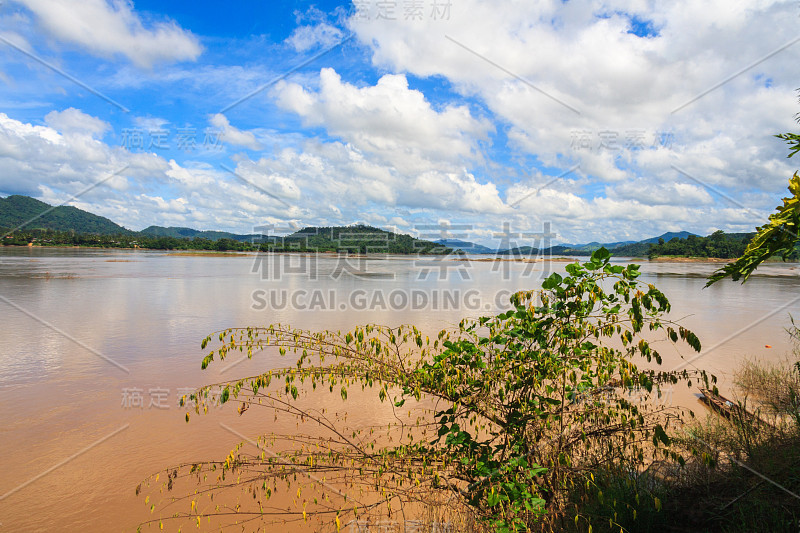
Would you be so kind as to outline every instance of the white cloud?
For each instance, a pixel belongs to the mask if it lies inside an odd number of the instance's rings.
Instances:
[[[133,154],[100,142],[109,130],[103,121],[70,109],[46,116],[46,127],[18,122],[0,126],[0,190],[26,183],[55,196],[74,191],[132,161],[136,164],[108,190],[127,188],[129,200],[104,199],[133,223],[172,218],[186,223],[246,231],[253,218],[335,224],[367,220],[407,227],[441,218],[475,224],[474,234],[487,240],[509,220],[519,231],[539,231],[546,220],[570,242],[648,237],[670,229],[752,229],[776,204],[795,165],[773,133],[796,130],[795,66],[800,58],[800,44],[788,47],[691,103],[695,97],[796,37],[796,6],[786,1],[754,0],[737,3],[676,1],[672,3],[636,0],[537,2],[459,0],[451,5],[449,19],[409,21],[399,20],[351,19],[348,26],[370,53],[379,81],[366,83],[347,76],[355,68],[322,69],[318,76],[307,69],[250,101],[249,113],[271,95],[276,100],[264,106],[264,129],[238,130],[222,114],[208,117],[229,144],[260,151],[265,144],[274,151],[232,157],[237,172],[255,187],[207,164],[184,160],[168,161],[151,154]],[[199,98],[225,105],[274,79],[278,62],[246,65],[179,65],[154,74],[127,63],[104,78],[103,90],[131,91],[153,86],[166,93],[178,86],[187,105]],[[155,23],[128,4],[91,1],[74,5],[81,21],[96,11],[116,22],[84,30],[52,29],[70,20],[51,20],[67,1],[25,0],[24,16],[38,19],[55,41],[76,43],[99,55],[138,54],[129,43],[156,37],[162,24],[197,45],[196,37],[169,22]],[[306,52],[341,38],[340,22],[310,9],[280,49]],[[646,38],[631,33],[633,16],[656,29]],[[162,118],[134,118],[139,127],[162,127]],[[167,59],[145,49],[145,66]],[[538,190],[572,165],[580,165],[570,175]],[[205,157],[216,164],[227,152],[176,157]],[[306,126],[297,129],[275,104]],[[629,145],[635,132],[643,134],[635,149]],[[181,109],[176,109],[169,122],[179,125]],[[585,132],[591,146],[575,142]],[[742,210],[725,196],[756,210]],[[134,214],[137,198],[147,207]],[[610,134],[617,145],[603,146]]]
[[[758,223],[752,212],[726,220],[731,203],[713,190],[728,194],[760,212],[782,194],[793,168],[784,148],[771,134],[796,129],[795,66],[800,58],[800,45],[790,46],[761,62],[756,61],[796,38],[796,6],[783,0],[755,0],[731,6],[720,1],[700,3],[685,0],[669,3],[620,0],[611,1],[533,2],[463,0],[452,4],[448,19],[428,17],[412,22],[353,16],[347,25],[370,50],[375,68],[425,77],[443,77],[464,97],[479,98],[506,128],[510,151],[533,157],[543,165],[565,170],[579,163],[580,183],[560,183],[520,204],[519,211],[549,217],[578,238],[599,237],[595,232],[617,235],[630,231],[637,237],[657,226],[732,227],[744,219]],[[517,184],[504,191],[510,202],[536,190]],[[648,36],[634,35],[632,19],[648,22],[655,32]],[[317,106],[297,97],[297,113],[321,115]],[[575,137],[583,133],[592,138],[589,149],[576,148]],[[631,135],[642,131],[644,141],[631,150]],[[615,137],[616,146],[603,146],[604,135]],[[730,78],[716,89],[702,93]]]
[[[695,183],[677,183],[669,179],[661,183],[654,183],[648,180],[638,179],[608,187],[608,196],[621,200],[634,200],[647,205],[657,206],[662,205],[689,206],[709,205],[715,202],[708,190]]]
[[[160,21],[151,23],[148,29],[139,14],[133,12],[133,3],[123,0],[18,0],[34,14],[43,28],[56,39],[78,45],[94,54],[106,57],[124,55],[137,66],[150,68],[154,63],[190,60],[195,60],[202,50],[199,40],[191,33],[171,21]]]
[[[0,191],[37,195],[40,183],[73,193],[114,173],[125,165],[115,151],[100,141],[90,137],[84,132],[66,131],[62,134],[50,127],[32,125],[14,120],[0,112]],[[49,118],[61,123],[78,122],[91,123],[84,114],[64,112],[64,114],[50,113]],[[117,176],[110,181],[117,182],[127,180],[122,176]]]
[[[164,126],[170,123],[170,121],[164,118],[145,116],[137,116],[133,118],[134,122],[138,128],[141,128],[149,131],[160,130],[164,128]]]
[[[477,159],[479,155],[478,141],[486,139],[493,127],[488,120],[473,117],[468,107],[463,105],[449,105],[440,111],[434,110],[421,91],[410,89],[405,75],[383,75],[374,86],[358,87],[343,81],[333,69],[325,68],[320,71],[320,87],[318,92],[311,92],[293,83],[281,83],[275,88],[280,106],[299,114],[307,126],[324,126],[329,133],[350,143],[362,152],[374,154],[403,172],[423,172],[440,162],[450,164]]]
[[[287,209],[283,203],[224,172],[202,163],[166,161],[155,154],[130,152],[121,147],[113,147],[87,134],[106,130],[105,122],[75,109],[51,113],[47,117],[48,126],[38,126],[16,120],[0,112],[0,192],[7,194],[23,194],[33,196],[51,204],[58,204],[71,199],[71,204],[109,218],[129,228],[140,229],[150,225],[180,224],[210,229],[245,231],[252,229],[254,217],[309,217],[308,212],[296,207]],[[247,175],[255,182],[255,176]]]
[[[450,20],[433,20],[429,17],[414,24],[396,21],[351,19],[350,25],[362,41],[372,47],[375,66],[422,76],[443,75],[464,93],[480,96],[500,119],[512,125],[510,136],[526,151],[537,155],[545,164],[556,164],[561,156],[585,160],[584,169],[602,179],[623,179],[608,174],[613,171],[593,154],[576,154],[570,145],[573,133],[582,130],[591,132],[596,140],[601,131],[617,132],[622,141],[627,130],[643,129],[649,132],[677,130],[682,134],[673,152],[708,141],[708,136],[729,137],[742,152],[738,139],[775,132],[776,125],[793,114],[794,67],[799,57],[800,47],[790,47],[674,114],[670,112],[797,36],[795,26],[785,12],[797,7],[778,1],[743,2],[729,9],[719,2],[696,3],[687,0],[672,3],[580,0],[567,3],[482,2],[467,0],[452,5]],[[779,146],[762,152],[757,160],[726,157],[726,169],[745,169],[752,174],[781,151]],[[651,21],[660,33],[647,39],[630,33],[632,16]],[[473,53],[447,38],[445,34],[470,49]],[[504,68],[497,68],[476,53]],[[771,78],[770,87],[763,86],[766,78]]]
[[[63,111],[52,111],[45,116],[45,121],[48,125],[62,133],[83,133],[91,136],[101,138],[111,128],[110,124],[95,117],[86,114],[74,108],[69,108]]]
[[[395,216],[394,216],[387,222],[391,225],[396,226],[402,228],[407,228],[412,225],[407,221],[401,217]]]
[[[221,138],[226,142],[233,145],[242,146],[254,150],[261,150],[263,147],[256,139],[255,135],[251,132],[243,131],[231,126],[225,115],[219,113],[210,116],[209,120],[210,124],[222,132]]]
[[[449,105],[436,110],[420,91],[411,89],[404,75],[385,75],[373,86],[360,87],[344,82],[332,68],[321,69],[318,91],[311,91],[295,83],[280,83],[275,90],[279,105],[299,115],[307,126],[321,126],[341,142],[308,143],[303,154],[284,152],[299,161],[287,166],[283,172],[290,172],[319,193],[339,197],[347,205],[370,202],[392,208],[401,206],[429,209],[441,209],[480,213],[508,212],[495,185],[480,182],[466,168],[481,160],[480,142],[486,141],[493,127],[487,119],[474,117],[467,105]],[[262,159],[259,164],[275,168],[278,160]]]
[[[37,126],[0,115],[0,192],[27,194],[56,205],[125,168],[123,172],[70,202],[76,206],[104,216],[135,230],[154,224],[248,232],[261,223],[308,225],[340,225],[359,220],[412,232],[419,223],[435,223],[444,216],[455,224],[473,223],[468,238],[496,245],[495,233],[508,221],[512,231],[542,231],[543,224],[550,221],[562,240],[577,242],[654,236],[666,230],[690,229],[702,234],[707,226],[743,231],[762,221],[768,211],[748,211],[709,202],[708,190],[689,180],[655,186],[650,181],[610,183],[606,198],[576,193],[573,189],[591,186],[591,181],[578,175],[541,187],[553,178],[538,174],[528,183],[511,185],[504,196],[517,203],[513,209],[502,200],[503,196],[494,183],[479,183],[467,169],[431,170],[410,176],[393,169],[375,154],[365,154],[349,143],[309,141],[301,149],[287,148],[254,161],[242,153],[234,157],[237,178],[206,163],[166,161],[154,154],[132,153],[87,135],[85,127],[103,129],[101,121],[76,109],[50,115],[47,122],[77,124],[85,129]],[[754,194],[753,202],[770,204],[769,195]]]
[[[302,25],[297,27],[286,41],[289,44],[298,52],[302,53],[317,47],[328,48],[338,43],[342,40],[343,34],[340,29],[325,22],[312,25]]]
[[[0,37],[27,52],[32,54],[33,49],[27,39],[26,39],[18,33],[13,31],[4,30],[0,32]],[[19,21],[12,21],[6,20],[6,17],[0,17],[0,21],[6,24],[19,23]]]

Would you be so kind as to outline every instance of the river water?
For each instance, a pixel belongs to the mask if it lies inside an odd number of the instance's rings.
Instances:
[[[216,362],[202,372],[200,342],[207,334],[227,327],[287,323],[300,328],[344,330],[363,323],[391,325],[414,323],[430,334],[455,326],[462,317],[490,314],[503,307],[512,291],[536,288],[551,271],[563,272],[564,262],[528,263],[418,259],[403,257],[366,258],[286,255],[276,256],[187,254],[145,251],[20,248],[0,248],[0,473],[0,531],[135,531],[137,524],[152,517],[142,498],[134,495],[135,486],[151,473],[180,462],[224,457],[243,438],[265,433],[260,419],[236,415],[234,405],[186,423],[176,398],[204,384],[256,374],[282,362],[272,357]],[[731,372],[744,357],[776,361],[790,353],[789,314],[800,315],[800,269],[797,264],[767,264],[745,285],[725,281],[703,290],[706,277],[720,265],[711,263],[651,263],[644,261],[642,280],[657,285],[673,303],[672,319],[679,319],[699,336],[705,349],[691,364],[718,375],[723,392],[731,388]],[[664,368],[673,368],[696,356],[686,345],[677,352],[665,350]],[[379,415],[367,399],[358,399],[346,406],[366,420]],[[689,391],[670,400],[700,409]]]

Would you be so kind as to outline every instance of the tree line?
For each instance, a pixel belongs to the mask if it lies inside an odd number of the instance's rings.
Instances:
[[[691,235],[684,239],[675,238],[665,242],[662,238],[656,243],[650,243],[647,254],[650,259],[662,256],[676,256],[710,258],[736,258],[741,256],[755,233],[725,233],[719,230],[706,237]]]
[[[229,238],[211,239],[196,237],[153,236],[140,233],[113,234],[107,235],[45,229],[2,230],[4,246],[25,246],[29,244],[36,246],[69,246],[111,248],[135,248],[161,250],[237,251],[244,252],[328,252],[335,253],[446,254],[451,252],[450,248],[428,241],[422,240],[406,235],[388,232],[367,226],[319,228],[309,227],[288,236],[264,236],[248,241],[240,241]]]

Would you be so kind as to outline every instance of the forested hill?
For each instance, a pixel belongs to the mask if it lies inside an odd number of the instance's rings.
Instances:
[[[612,253],[618,256],[646,256],[653,258],[665,256],[672,257],[725,258],[736,258],[742,256],[747,245],[756,233],[725,233],[720,230],[706,237],[691,235],[685,238],[674,238],[668,241],[662,238],[654,243],[648,243],[642,242],[617,248]]]
[[[626,242],[604,243],[594,242],[581,245],[565,244],[553,246],[547,249],[538,251],[529,247],[517,248],[496,252],[501,255],[565,255],[572,256],[589,255],[601,246],[606,248],[616,257],[645,257],[654,258],[663,256],[709,258],[736,258],[741,256],[755,233],[726,233],[718,231],[706,237],[702,237],[685,231],[664,233],[659,237],[655,237],[636,242]],[[800,257],[797,251],[792,259]]]
[[[259,240],[262,236],[258,234],[236,234],[222,231],[204,230],[200,230],[184,227],[172,227],[150,226],[138,233],[149,237],[162,237],[198,239],[206,239],[214,241],[222,239],[227,239],[244,242],[249,242],[255,240]]]
[[[258,234],[237,234],[220,231],[203,231],[190,228],[151,226],[139,232],[130,231],[108,219],[71,206],[54,207],[28,196],[13,195],[6,198],[0,198],[0,226],[6,234],[2,244],[13,245],[32,243],[39,245],[63,245],[149,248],[158,249],[238,250],[304,251],[315,252],[448,254],[452,249],[440,244],[364,225],[329,227],[307,227],[288,236],[266,236]]]
[[[46,229],[61,231],[72,231],[80,233],[89,233],[101,235],[127,234],[132,232],[104,217],[87,212],[72,206],[63,206],[53,207],[46,203],[27,196],[13,195],[5,198],[0,198],[0,227],[9,229],[13,229],[22,226],[21,230]]]
[[[219,231],[203,231],[190,228],[151,226],[140,232],[133,232],[108,219],[71,206],[52,207],[46,203],[26,196],[14,195],[0,199],[0,226],[6,234],[3,244],[73,245],[84,246],[133,247],[161,249],[234,250],[262,250],[296,252],[327,252],[413,254],[448,254],[473,243],[455,242],[433,242],[365,225],[326,227],[307,227],[286,236],[243,235]],[[741,256],[753,233],[725,233],[718,231],[707,237],[700,237],[686,232],[666,233],[661,236],[637,242],[597,243],[593,242],[583,245],[556,245],[545,251],[553,255],[587,255],[601,246],[609,248],[614,256],[649,257],[670,256],[732,258]],[[526,247],[493,252],[502,255],[526,255],[536,252]],[[467,249],[475,253],[482,253],[483,249]],[[792,258],[797,259],[800,255],[796,251]]]
[[[408,235],[395,233],[366,225],[353,225],[351,226],[325,227],[307,227],[290,235],[283,237],[270,237],[267,246],[276,251],[306,251],[331,252],[407,254],[411,253],[440,254],[451,253],[451,249],[441,244],[425,240],[417,239]]]

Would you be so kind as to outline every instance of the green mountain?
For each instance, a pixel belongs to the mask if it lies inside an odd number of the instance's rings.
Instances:
[[[2,245],[22,245],[33,242],[44,246],[59,245],[109,247],[133,247],[172,250],[210,250],[315,252],[380,253],[405,254],[447,254],[452,251],[443,245],[364,225],[332,227],[307,227],[288,236],[241,235],[222,231],[203,231],[190,228],[151,226],[140,232],[130,231],[106,218],[69,206],[53,207],[41,201],[25,196],[15,195],[0,199],[0,227],[11,233],[3,241]]]
[[[597,249],[604,247],[610,251],[616,256],[625,256],[636,257],[647,256],[652,244],[658,244],[662,238],[666,242],[676,239],[697,238],[697,236],[689,232],[683,231],[679,232],[667,232],[660,236],[646,239],[638,242],[630,241],[609,242],[609,243],[592,242],[584,244],[560,244],[538,251],[529,246],[514,248],[497,252],[498,255],[507,255],[530,256],[539,254],[555,256],[588,256]]]
[[[745,248],[756,233],[725,233],[721,231],[717,231],[706,237],[700,237],[692,234],[685,238],[661,239],[655,243],[647,243],[648,248],[642,255],[646,255],[651,259],[662,256],[683,257],[735,258],[743,255]],[[795,260],[798,256],[797,249],[789,258]],[[615,255],[623,255],[614,250]]]
[[[458,240],[427,241],[365,225],[329,227],[306,227],[288,236],[243,235],[220,231],[204,231],[183,227],[169,227],[151,226],[140,232],[130,231],[108,219],[70,206],[53,207],[36,199],[19,195],[0,198],[0,228],[14,231],[14,237],[8,236],[2,244],[24,244],[35,240],[42,244],[63,244],[83,246],[134,246],[157,249],[267,250],[278,251],[412,254],[448,254],[458,249],[473,253],[489,253],[501,255],[532,255],[539,253],[554,255],[588,255],[603,245],[616,256],[648,257],[667,256],[735,257],[740,255],[753,234],[725,234],[719,231],[707,237],[699,237],[686,231],[672,232],[633,243],[629,241],[608,243],[562,244],[540,251],[527,246],[496,252],[486,247]]]
[[[106,235],[117,234],[128,234],[130,231],[108,219],[71,206],[63,206],[53,207],[48,204],[27,196],[13,195],[5,198],[0,198],[0,227],[11,229],[19,228],[23,230],[44,229]]]
[[[667,232],[659,236],[646,239],[639,241],[626,241],[603,243],[597,242],[593,242],[585,244],[562,244],[553,248],[559,248],[558,253],[568,255],[582,255],[582,251],[590,253],[602,247],[614,252],[614,255],[623,255],[618,250],[643,250],[646,256],[649,243],[657,244],[662,238],[666,243],[674,239],[685,239],[695,234],[685,231],[678,232]]]
[[[634,243],[636,241],[625,241],[606,243],[602,243],[595,241],[584,244],[563,244],[555,246],[554,248],[559,248],[565,250],[569,250],[569,252],[562,251],[559,253],[572,255],[571,252],[585,252],[589,255],[596,250],[604,246],[607,250],[612,250],[618,247]]]
[[[193,239],[198,238],[216,241],[222,239],[229,239],[241,242],[250,242],[254,240],[259,241],[263,235],[253,234],[249,235],[237,234],[222,231],[204,230],[200,230],[184,227],[172,227],[150,226],[139,232],[142,235],[153,237],[162,237],[185,238]]]
[[[685,231],[681,231],[679,232],[666,232],[660,236],[647,239],[638,242],[643,243],[658,243],[660,239],[663,239],[666,243],[674,239],[686,239],[691,236],[698,237],[698,235]]]
[[[472,254],[493,254],[497,253],[497,250],[492,248],[481,245],[471,242],[458,239],[439,239],[434,242],[454,250],[459,250],[465,253]]]
[[[360,253],[392,253],[403,254],[420,252],[441,254],[451,252],[447,247],[437,243],[416,239],[410,236],[396,233],[365,225],[330,227],[306,227],[292,234],[284,236],[268,236],[257,234],[243,235],[217,231],[203,231],[182,227],[169,227],[151,226],[143,230],[138,234],[151,238],[164,238],[218,241],[224,239],[241,242],[253,243],[273,251],[341,252]]]
[[[696,235],[686,231],[678,232],[666,232],[660,236],[647,239],[634,243],[628,244],[611,250],[615,256],[641,257],[648,256],[652,245],[659,245],[660,242],[668,243],[674,240],[685,240],[689,238],[701,238]]]
[[[262,241],[264,247],[276,251],[299,251],[402,254],[418,253],[431,254],[446,254],[451,253],[451,249],[441,244],[412,237],[408,235],[396,233],[365,225],[352,225],[333,227],[307,227],[285,237],[264,237]]]

